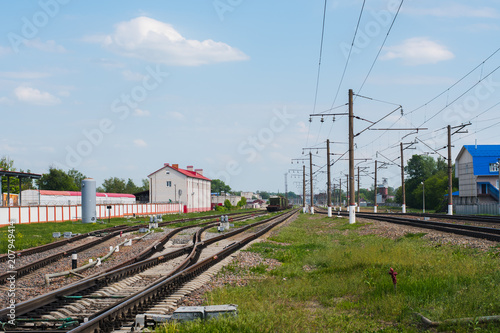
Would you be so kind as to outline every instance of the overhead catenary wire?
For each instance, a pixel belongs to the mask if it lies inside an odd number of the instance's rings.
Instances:
[[[452,101],[450,102],[444,107],[437,112],[431,117],[423,122],[420,126],[424,125],[426,123],[434,118],[443,111],[458,100],[484,80],[495,72],[500,68],[500,66],[497,66],[497,67],[470,87]]]
[[[322,28],[320,45],[319,56],[318,66],[317,77],[316,81],[315,94],[313,108],[313,113],[315,113],[316,106],[319,87],[321,68],[321,64],[323,47],[324,35],[326,17],[327,1],[329,0],[325,0],[324,2],[323,15]],[[309,136],[309,132],[308,131],[307,144],[308,142]],[[309,127],[310,129],[310,124]]]
[[[397,17],[404,2],[404,0],[401,0],[401,2],[397,10],[389,28],[385,37],[374,60],[363,82],[357,92],[359,94],[363,88],[374,67],[383,48],[384,47],[390,33]]]
[[[363,2],[358,19],[353,37],[351,44],[346,61],[344,67],[342,75],[338,85],[337,90],[332,103],[332,108],[336,101],[341,88],[342,83],[346,73],[351,55],[352,51],[355,41],[359,28],[360,23],[364,9],[365,4],[365,0],[363,0]],[[328,136],[329,138],[334,125],[332,124],[329,131]]]

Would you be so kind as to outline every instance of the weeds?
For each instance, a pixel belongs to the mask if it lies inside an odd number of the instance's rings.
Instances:
[[[500,314],[500,277],[498,257],[472,249],[448,245],[435,247],[427,240],[422,238],[423,233],[411,234],[396,240],[369,235],[361,236],[357,231],[362,225],[349,226],[346,219],[330,219],[302,214],[298,219],[271,238],[271,242],[255,243],[250,250],[260,253],[263,257],[279,260],[284,264],[270,271],[263,264],[247,270],[247,274],[259,274],[263,279],[252,280],[244,287],[230,286],[214,290],[206,296],[207,304],[239,304],[239,314],[237,318],[227,318],[206,322],[181,323],[176,327],[181,332],[426,332],[414,315],[416,311],[437,322],[455,318],[475,318],[483,316]],[[452,326],[453,332],[498,332],[500,327],[498,323],[483,324],[475,320],[467,324]],[[389,271],[390,266],[398,272],[397,294],[395,293]],[[246,269],[237,266],[230,266],[224,269],[235,274]],[[156,332],[172,332],[171,327],[158,328]]]

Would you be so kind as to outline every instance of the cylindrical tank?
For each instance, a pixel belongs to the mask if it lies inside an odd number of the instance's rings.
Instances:
[[[94,179],[83,179],[81,186],[82,190],[81,189],[82,201],[82,223],[96,223],[96,183]]]

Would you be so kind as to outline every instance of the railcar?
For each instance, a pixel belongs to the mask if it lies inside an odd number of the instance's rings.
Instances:
[[[282,196],[276,196],[278,197],[273,197],[269,199],[269,204],[266,209],[270,212],[276,211],[280,211],[289,208],[288,199]]]

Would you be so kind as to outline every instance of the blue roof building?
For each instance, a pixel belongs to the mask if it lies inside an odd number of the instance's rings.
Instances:
[[[500,157],[500,145],[464,145],[457,156],[455,162],[455,174],[459,180],[459,189],[458,198],[454,196],[454,204],[465,205],[472,205],[490,203],[497,203],[499,199],[499,173],[498,164]]]

